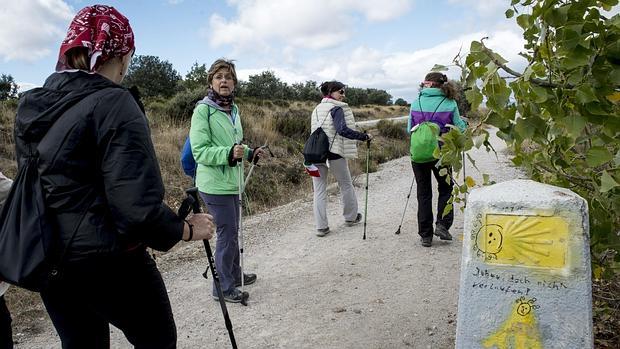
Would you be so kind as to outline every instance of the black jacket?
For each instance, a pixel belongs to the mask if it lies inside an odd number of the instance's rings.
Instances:
[[[163,201],[164,188],[147,121],[131,94],[124,88],[99,75],[77,71],[52,74],[42,87],[26,92],[20,101],[15,122],[15,136],[18,164],[22,163],[29,150],[28,143],[38,143],[39,170],[46,197],[46,206],[57,222],[63,243],[67,244],[75,229],[75,236],[69,245],[69,259],[74,260],[93,255],[119,253],[144,245],[160,250],[168,250],[182,238],[183,222]]]

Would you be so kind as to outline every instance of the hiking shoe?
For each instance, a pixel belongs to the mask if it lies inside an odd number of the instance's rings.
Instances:
[[[223,292],[225,302],[236,303],[238,303],[249,298],[249,293],[244,291],[245,292],[241,292],[239,289],[235,288],[232,291],[228,292]],[[214,300],[219,301],[219,298],[217,294],[216,294],[212,296]]]
[[[256,282],[257,278],[257,275],[253,273],[244,274],[244,285],[250,285]],[[237,287],[241,286],[241,280],[239,280],[235,282],[235,287]]]
[[[355,220],[351,221],[345,221],[345,224],[348,226],[352,226],[357,224],[361,222],[363,215],[360,213],[358,213]]]
[[[421,238],[421,242],[422,246],[427,247],[431,247],[432,243],[432,236],[427,236],[429,237],[423,237]]]
[[[452,240],[452,236],[449,232],[447,228],[440,224],[437,224],[435,230],[434,235],[438,236],[441,240]]]
[[[318,229],[317,230],[316,236],[321,237],[323,237],[329,233],[330,231],[329,227],[326,228]]]

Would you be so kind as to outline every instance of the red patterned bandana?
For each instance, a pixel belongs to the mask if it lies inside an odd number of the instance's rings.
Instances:
[[[66,37],[61,45],[59,55],[56,71],[72,69],[66,65],[66,52],[71,49],[77,47],[87,47],[90,60],[90,71],[94,71],[105,62],[111,58],[116,57],[123,57],[134,49],[134,36],[131,28],[128,19],[111,6],[101,5],[96,5],[83,8],[74,18],[69,27]]]

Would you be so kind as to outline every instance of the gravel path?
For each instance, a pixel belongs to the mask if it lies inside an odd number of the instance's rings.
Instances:
[[[399,224],[412,178],[412,173],[408,157],[385,163],[378,172],[370,174],[367,239],[362,241],[363,225],[346,227],[340,214],[339,201],[335,191],[329,196],[330,226],[333,232],[321,239],[314,235],[311,196],[245,220],[245,270],[258,273],[259,280],[245,289],[251,294],[247,308],[237,304],[227,304],[239,348],[454,348],[463,222],[463,213],[457,208],[452,232],[456,239],[451,242],[435,240],[431,248],[421,247],[416,230],[416,204],[414,188],[400,236],[394,234]],[[179,348],[231,348],[219,305],[210,298],[211,280],[207,282],[200,276],[207,263],[200,243],[184,245],[161,260],[164,278],[168,287],[179,335]],[[492,142],[498,151],[498,155],[480,150],[470,152],[479,169],[498,182],[524,176],[509,164],[504,155],[504,143],[495,138]],[[59,341],[48,319],[45,331],[33,338],[22,338],[16,348],[40,348],[59,347]],[[112,348],[131,348],[117,329],[112,330]],[[363,175],[358,180],[358,195],[361,211],[364,206]],[[469,166],[466,172],[480,182],[482,175]]]

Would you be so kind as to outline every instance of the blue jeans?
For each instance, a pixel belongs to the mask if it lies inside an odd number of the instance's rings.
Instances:
[[[208,213],[213,216],[216,227],[217,238],[215,256],[215,263],[221,286],[223,293],[230,293],[235,287],[235,281],[240,280],[241,275],[239,245],[238,239],[239,207],[239,199],[238,195],[217,195],[200,192],[201,197],[207,206]],[[215,283],[213,286],[213,295],[216,295]]]

